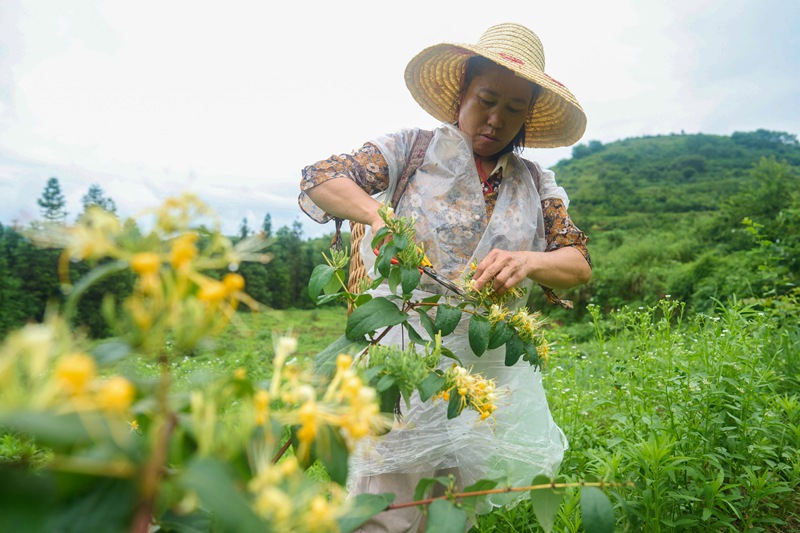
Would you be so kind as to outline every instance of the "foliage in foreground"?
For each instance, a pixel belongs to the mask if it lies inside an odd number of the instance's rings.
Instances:
[[[448,397],[447,418],[458,417],[465,408],[477,410],[483,422],[495,411],[493,383],[463,367],[441,344],[441,337],[453,331],[463,315],[468,316],[470,345],[478,357],[488,348],[505,346],[507,366],[524,357],[530,365],[541,365],[545,343],[538,322],[525,308],[512,313],[499,295],[476,293],[461,304],[439,304],[440,296],[420,302],[413,299],[424,256],[413,241],[413,220],[385,219],[395,238],[378,253],[378,269],[394,294],[391,298],[341,292],[357,306],[347,323],[345,336],[314,358],[323,372],[312,374],[294,358],[298,339],[289,335],[277,336],[269,379],[252,378],[245,369],[205,379],[197,375],[187,386],[175,388],[174,361],[189,355],[234,322],[241,326],[236,310],[241,302],[258,311],[259,305],[244,292],[245,279],[236,272],[244,261],[266,261],[259,238],[242,240],[235,246],[218,231],[200,224],[212,215],[199,199],[188,195],[170,199],[152,213],[155,228],[147,234],[98,207],[88,210],[75,227],[56,226],[44,235],[49,243],[63,246],[60,275],[68,298],[61,312],[52,311],[41,324],[30,324],[8,336],[0,349],[0,425],[11,438],[31,438],[46,449],[46,458],[4,457],[0,467],[0,526],[17,530],[192,531],[351,531],[374,514],[389,509],[393,494],[363,494],[347,500],[342,487],[346,480],[349,453],[358,439],[390,430],[390,423],[380,410],[394,412],[398,402],[416,390],[427,397]],[[133,292],[119,300],[112,293],[103,300],[102,312],[116,337],[93,343],[70,325],[81,296],[98,281],[122,272],[133,273]],[[428,488],[439,482],[449,486],[445,497],[427,502],[429,531],[461,531],[481,491],[491,490],[499,482],[485,479],[466,489],[471,495],[455,494],[447,480],[423,480]],[[590,485],[581,488],[584,516],[595,518],[609,527],[614,518],[605,493]],[[561,485],[535,478],[533,487],[509,487],[501,490],[532,491],[548,517],[554,514]],[[402,325],[423,354],[378,345],[382,329]],[[317,282],[322,302],[340,297],[331,287],[342,282],[345,264],[330,265]],[[149,359],[158,366],[158,375],[148,380],[125,374],[125,361]],[[73,286],[66,268],[70,261],[92,261],[98,265]],[[410,311],[417,311],[429,336],[426,341],[407,321]],[[323,465],[331,483],[323,483],[304,473],[318,462]],[[358,359],[369,353],[370,365],[355,365],[349,351]],[[456,361],[445,370],[439,363],[443,356]],[[435,319],[426,315],[431,306],[439,309]]]

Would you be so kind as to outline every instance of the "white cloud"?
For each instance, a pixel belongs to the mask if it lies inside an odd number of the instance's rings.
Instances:
[[[760,127],[798,132],[797,120],[789,110],[798,108],[798,16],[792,0],[763,2],[700,0],[683,6],[671,1],[565,2],[532,5],[522,0],[498,0],[489,12],[482,1],[436,2],[417,0],[384,7],[363,1],[288,3],[279,8],[260,1],[120,2],[101,0],[64,4],[39,0],[5,0],[0,25],[0,152],[1,222],[36,213],[35,200],[50,175],[57,175],[76,202],[95,181],[129,214],[168,195],[190,187],[215,207],[234,231],[245,214],[252,228],[271,210],[276,227],[300,217],[309,234],[331,229],[305,220],[295,204],[300,168],[334,153],[347,152],[380,133],[410,126],[432,127],[435,123],[415,103],[402,82],[405,63],[423,47],[442,41],[471,42],[492,23],[516,20],[536,30],[545,45],[548,71],[578,95],[590,119],[584,142],[595,138],[607,142],[632,136],[688,131],[723,133]],[[571,154],[567,149],[527,151],[548,166]]]

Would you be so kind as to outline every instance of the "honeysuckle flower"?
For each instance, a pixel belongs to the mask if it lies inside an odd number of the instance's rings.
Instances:
[[[130,408],[136,393],[134,385],[128,380],[120,376],[115,376],[103,382],[98,393],[98,399],[102,408],[111,411],[124,411]]]
[[[94,358],[88,354],[82,353],[73,353],[64,356],[59,360],[56,366],[55,373],[56,379],[64,390],[70,394],[77,395],[86,391],[91,380],[95,377],[97,366]]]
[[[233,294],[238,292],[244,289],[245,285],[245,280],[240,274],[234,273],[227,273],[223,278],[222,282],[228,294]]]
[[[196,245],[198,238],[197,234],[193,233],[183,233],[173,241],[170,252],[170,262],[173,268],[178,271],[186,269],[198,254],[198,249]]]
[[[270,408],[270,397],[268,392],[260,388],[254,395],[253,398],[257,425],[264,425],[268,420]]]
[[[156,274],[161,267],[162,261],[161,256],[153,252],[140,252],[132,256],[130,263],[133,271],[140,276],[146,276]]]

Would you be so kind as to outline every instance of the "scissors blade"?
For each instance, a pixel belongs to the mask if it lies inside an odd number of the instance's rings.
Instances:
[[[448,279],[438,274],[433,268],[426,266],[421,266],[422,271],[438,283],[449,290],[462,297],[466,297],[465,291]]]

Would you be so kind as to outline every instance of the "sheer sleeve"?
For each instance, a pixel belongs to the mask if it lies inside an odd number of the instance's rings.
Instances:
[[[359,149],[350,154],[336,155],[306,167],[302,171],[302,177],[300,185],[301,191],[298,201],[300,208],[311,218],[320,223],[328,222],[332,217],[313,203],[305,192],[329,180],[341,178],[351,179],[371,196],[387,189],[389,181],[389,172],[388,163],[376,145],[368,142]]]

